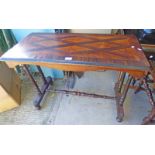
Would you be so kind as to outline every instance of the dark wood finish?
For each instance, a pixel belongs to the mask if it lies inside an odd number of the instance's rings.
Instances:
[[[117,110],[118,108],[117,112],[118,110],[117,115],[117,119],[120,123],[123,119],[124,115],[124,111],[123,106],[127,93],[129,89],[129,86],[132,80],[133,79],[131,75],[128,75],[128,78],[124,87],[123,89],[121,86],[121,93],[122,91],[120,99],[117,105]]]
[[[116,84],[115,88],[117,107],[117,119],[119,122],[123,120],[124,113],[123,104],[129,87],[131,82],[132,78],[137,79],[143,78],[147,75],[150,70],[150,64],[145,56],[141,46],[138,41],[134,35],[111,35],[89,34],[60,34],[38,33],[32,33],[19,43],[0,57],[0,61],[6,61],[10,67],[14,67],[20,64],[33,64],[39,66],[43,66],[51,68],[60,69],[66,71],[71,71],[82,72],[86,71],[107,70],[114,70],[121,71],[120,78]],[[40,93],[36,102],[35,103],[35,107],[40,107],[40,103],[48,87],[44,83],[43,90],[38,89]],[[130,74],[127,81],[124,85],[124,80],[126,71]],[[46,84],[44,77],[41,73],[43,79]],[[34,82],[34,78],[32,81]]]
[[[85,96],[89,97],[98,98],[110,99],[115,100],[116,98],[112,96],[103,95],[97,94],[89,93],[78,91],[62,90],[64,89],[58,90],[60,89],[57,89],[53,90],[47,90],[52,92],[56,93],[54,92],[59,93],[67,94],[68,95],[69,94],[79,96]]]
[[[138,84],[137,90],[136,88],[134,93],[136,94],[143,89],[141,89],[143,84],[143,79],[141,79]]]
[[[120,72],[118,76],[118,79],[116,83],[115,84],[115,89],[114,87],[115,92],[116,102],[117,115],[116,119],[119,123],[120,122],[122,121],[124,116],[124,112],[123,105],[121,107],[119,104],[121,96],[121,92],[124,80],[126,73]]]
[[[143,76],[144,72],[149,70],[149,64],[137,39],[132,35],[111,35],[89,34],[60,34],[38,33],[32,33],[19,43],[3,55],[0,60],[6,61],[9,65],[13,67],[19,64],[33,64],[38,65],[65,70],[74,71],[98,70],[102,70],[106,69],[125,71],[133,72],[134,76]]]
[[[148,115],[148,116],[144,118],[142,124],[144,125],[149,124],[153,122],[154,122],[155,114],[155,103],[152,93],[155,92],[150,90],[152,89],[150,89],[148,84],[149,82],[153,83],[153,89],[155,89],[155,64],[154,66],[155,58],[155,45],[147,44],[141,44],[141,45],[144,50],[144,52],[146,56],[150,63],[150,70],[147,75],[143,78],[140,79],[139,84],[135,92],[136,93],[137,93],[142,90],[146,90],[145,91],[149,99],[149,103],[150,103],[152,107],[151,111]],[[149,80],[149,76],[148,76],[150,73],[153,79],[152,81]],[[144,88],[142,87],[143,85],[144,87]]]
[[[40,105],[43,98],[50,84],[52,84],[52,78],[50,77],[45,78],[45,77],[40,67],[41,66],[37,66],[39,72],[41,76],[44,83],[42,87],[41,86],[41,90],[39,87],[37,83],[29,70],[28,66],[27,65],[23,65],[27,74],[34,85],[35,86],[38,93],[38,94],[35,100],[34,101],[34,105],[38,110],[42,107]]]
[[[51,77],[47,77],[46,79],[47,83],[46,83],[41,87],[41,91],[42,93],[41,94],[39,93],[34,101],[34,106],[39,110],[41,108],[41,104],[40,106],[42,100],[45,95],[47,90],[48,90],[48,88],[52,82],[52,78]]]
[[[131,75],[128,75],[127,81],[125,83],[125,78],[126,74],[122,72],[120,72],[118,79],[118,80],[115,85],[115,89],[113,90],[115,90],[116,102],[117,112],[117,116],[116,118],[118,122],[122,122],[124,117],[124,109],[123,105],[128,91],[130,84],[133,78]]]
[[[37,84],[37,83],[33,77],[30,71],[29,70],[28,66],[27,65],[23,65],[25,70],[25,71],[33,83],[35,85],[36,89],[41,96],[42,93],[38,85]]]
[[[155,102],[151,91],[147,82],[147,80],[145,77],[143,80],[144,86],[146,90],[147,96],[148,94],[149,102],[152,106],[152,109],[148,116],[143,119],[143,123],[141,124],[145,125],[150,123],[155,117]]]

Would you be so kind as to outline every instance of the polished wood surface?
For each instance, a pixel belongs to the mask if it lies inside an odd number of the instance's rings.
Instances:
[[[151,44],[142,44],[140,45],[144,48],[148,48],[152,49],[153,48],[154,50],[155,46],[155,45]]]
[[[143,73],[149,70],[149,64],[138,41],[134,35],[114,35],[92,34],[82,34],[66,33],[62,34],[42,33],[32,33],[24,39],[11,49],[1,56],[0,60],[7,62],[9,66],[15,66],[19,64],[33,64],[38,65],[65,70],[77,71],[96,70],[101,70],[106,69],[126,71],[126,70],[131,71],[135,71]]]
[[[107,70],[115,70],[120,72],[120,80],[116,83],[115,87],[117,114],[117,119],[120,123],[123,119],[124,115],[124,111],[123,104],[125,100],[130,84],[132,80],[140,79],[144,79],[145,89],[150,101],[153,105],[153,116],[155,116],[155,105],[145,78],[150,70],[150,64],[145,56],[141,46],[135,36],[131,35],[111,35],[89,34],[61,34],[39,33],[32,33],[19,43],[0,57],[0,61],[6,61],[10,67],[14,67],[20,64],[24,64],[25,70],[27,67],[27,72],[36,87],[38,91],[38,96],[34,103],[35,107],[40,108],[40,103],[44,95],[47,91],[48,87],[51,82],[44,82],[43,89],[39,89],[34,78],[28,70],[27,64],[32,64],[40,66],[45,66],[50,68],[54,68],[69,71],[84,71]],[[152,119],[152,113],[148,117],[147,122]],[[125,76],[127,75],[127,80],[125,80]],[[124,72],[130,73],[128,75]]]

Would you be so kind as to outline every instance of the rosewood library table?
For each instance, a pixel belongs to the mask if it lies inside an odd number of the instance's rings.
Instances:
[[[91,34],[83,34],[65,33],[61,34],[43,33],[32,33],[0,57],[0,61],[4,61],[12,68],[18,65],[23,65],[30,78],[38,91],[38,95],[34,102],[34,106],[40,109],[40,103],[44,95],[47,91],[50,84],[52,84],[52,78],[50,77],[45,78],[45,77],[40,67],[41,66],[57,69],[65,71],[79,72],[103,70],[111,70],[119,72],[119,76],[114,88],[115,92],[116,105],[117,113],[117,121],[121,122],[123,120],[124,114],[123,104],[127,94],[129,88],[134,87],[133,84],[136,80],[140,80],[140,84],[143,83],[145,92],[147,93],[150,102],[152,106],[152,110],[150,114],[144,119],[142,124],[146,124],[152,120],[155,116],[155,103],[151,91],[147,82],[146,78],[150,70],[150,65],[143,52],[142,48],[137,39],[134,35],[113,35]],[[31,65],[36,65],[39,71],[44,82],[44,85],[40,88],[36,82],[34,78],[30,72],[28,67],[29,63]]]

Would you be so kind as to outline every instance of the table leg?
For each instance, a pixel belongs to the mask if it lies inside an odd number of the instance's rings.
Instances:
[[[76,80],[75,72],[67,71],[69,72],[65,72],[67,73],[67,77],[66,86],[69,91],[70,87],[72,90],[74,88]]]
[[[120,75],[118,81],[115,86],[116,101],[117,111],[117,116],[116,118],[118,122],[122,122],[124,115],[124,111],[123,104],[125,100],[129,87],[130,84],[133,78],[131,78],[133,77],[129,75],[125,85],[123,88],[123,85],[125,78],[126,73],[120,73]]]
[[[126,73],[122,73],[121,79],[120,80],[120,84],[118,88],[119,93],[121,93],[123,85],[125,79]]]
[[[117,111],[117,117],[119,112],[120,114],[119,105],[118,107],[121,95],[121,91],[124,81],[126,73],[120,72],[118,78],[117,82],[116,82],[114,90],[115,90],[116,101]]]
[[[140,79],[139,83],[137,88],[136,88],[134,93],[136,94],[142,90],[143,80],[144,79]],[[145,78],[146,80],[147,83],[148,75],[150,74],[147,74]]]
[[[42,93],[37,83],[33,77],[30,71],[29,70],[28,66],[27,65],[23,65],[25,70],[31,81],[32,81],[38,92],[38,94],[40,94],[41,96]]]
[[[143,84],[143,80],[140,80],[140,81],[137,88],[136,89],[134,93],[136,94],[141,91],[141,88]]]
[[[120,72],[118,78],[118,79],[115,85],[115,88],[114,88],[117,101],[118,101],[121,91],[125,77],[126,73]]]
[[[47,82],[47,81],[42,70],[40,66],[36,65],[38,66],[36,66],[41,76],[44,83],[45,85]]]
[[[29,70],[28,66],[27,65],[23,65],[27,74],[29,77],[31,81],[32,81],[38,92],[38,94],[36,98],[33,103],[34,103],[34,106],[38,109],[42,108],[41,107],[40,104],[46,92],[46,91],[51,83],[52,83],[52,78],[50,77],[45,78],[45,77],[40,67],[38,65],[37,67],[39,71],[39,73],[40,73],[43,80],[44,84],[41,88],[41,90],[39,87],[37,83]]]
[[[136,81],[133,77],[132,86],[134,86],[136,82]]]
[[[147,82],[146,76],[143,80],[143,83],[146,90],[147,96],[148,94],[149,101],[152,106],[152,109],[149,115],[143,119],[143,120],[142,124],[145,125],[151,122],[151,120],[152,122],[155,117],[155,102],[151,91]]]

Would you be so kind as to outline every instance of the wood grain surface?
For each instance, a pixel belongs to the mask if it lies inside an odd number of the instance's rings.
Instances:
[[[13,66],[20,64],[36,64],[61,69],[61,67],[64,66],[62,69],[67,70],[68,66],[72,70],[76,70],[73,68],[79,68],[78,71],[85,69],[81,67],[95,67],[96,71],[98,66],[99,69],[106,68],[111,68],[112,70],[116,70],[120,69],[127,70],[147,71],[150,67],[148,61],[145,56],[141,46],[137,39],[134,35],[114,35],[92,34],[83,34],[65,33],[61,34],[43,33],[32,33],[24,39],[11,49],[1,56],[0,60],[5,61],[9,63]]]

